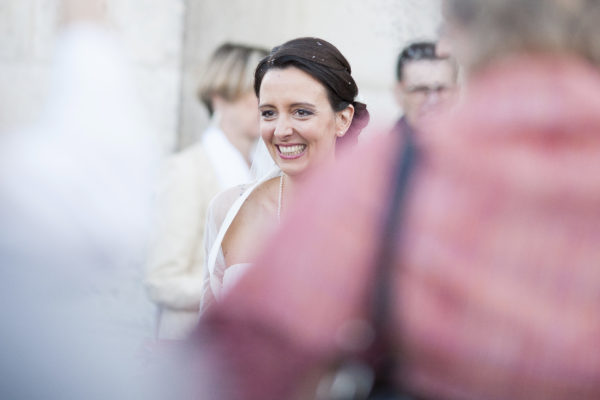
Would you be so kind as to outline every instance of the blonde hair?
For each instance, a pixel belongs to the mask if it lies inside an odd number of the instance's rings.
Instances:
[[[212,100],[213,96],[217,95],[228,101],[233,101],[253,89],[254,75],[255,69],[259,61],[268,54],[268,50],[257,47],[228,43],[224,43],[215,50],[204,72],[201,77],[197,93],[199,99],[206,107],[211,116],[214,111]]]
[[[468,61],[468,69],[478,68],[497,58],[514,53],[535,52],[574,54],[596,63],[600,63],[600,44],[597,39],[600,32],[597,22],[600,16],[600,2],[596,0],[446,0],[444,10],[449,23],[464,31],[470,37],[476,38],[471,44],[472,59]]]

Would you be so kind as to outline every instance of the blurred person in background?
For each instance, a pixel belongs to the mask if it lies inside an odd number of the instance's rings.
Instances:
[[[396,84],[394,90],[396,101],[404,113],[395,125],[392,131],[398,134],[406,134],[414,131],[424,116],[436,110],[451,100],[456,91],[458,67],[450,56],[436,53],[436,42],[414,42],[404,48],[398,57],[396,68]]]
[[[445,0],[444,11],[453,51],[468,70],[465,98],[458,107],[420,129],[428,134],[414,136],[414,147],[397,135],[383,136],[339,160],[331,171],[317,175],[307,186],[275,236],[255,262],[254,269],[218,305],[204,316],[197,339],[215,367],[231,390],[218,393],[222,399],[260,399],[299,398],[366,398],[356,396],[359,378],[371,382],[373,373],[393,391],[413,394],[415,398],[517,400],[600,399],[600,278],[598,245],[600,238],[600,87],[598,28],[600,6],[593,0]],[[357,374],[325,374],[349,359],[363,361]],[[389,220],[398,222],[394,231],[385,231]],[[381,267],[389,267],[384,279],[377,277]],[[400,208],[398,219],[389,215]]]
[[[252,89],[254,71],[259,61],[268,54],[268,50],[263,48],[230,43],[224,43],[215,50],[207,67],[201,78],[198,91],[198,98],[206,108],[211,118],[211,124],[202,136],[201,142],[209,159],[220,186],[226,188],[247,182],[252,178],[248,174],[256,144],[259,137],[258,124],[257,100]]]
[[[351,74],[350,64],[336,47],[324,40],[316,38],[298,38],[275,47],[269,56],[263,59],[256,68],[254,86],[260,113],[260,132],[266,151],[261,156],[269,159],[276,165],[253,184],[230,189],[218,195],[212,202],[208,213],[206,246],[207,262],[203,308],[222,295],[245,272],[271,230],[278,225],[281,215],[291,211],[293,198],[300,192],[298,188],[309,172],[333,160],[341,145],[355,143],[361,130],[368,122],[368,112],[365,105],[355,100],[358,93],[358,88]]]
[[[160,379],[142,380],[143,362],[140,353],[151,323],[152,309],[145,296],[141,285],[143,252],[147,244],[149,224],[153,210],[151,190],[160,157],[154,132],[145,122],[126,60],[117,40],[104,28],[106,3],[99,0],[64,0],[59,3],[65,17],[57,37],[48,99],[40,120],[29,128],[16,132],[2,132],[0,147],[0,289],[0,399],[139,399],[160,398]],[[149,324],[144,326],[145,314]]]
[[[145,283],[150,299],[158,306],[157,337],[163,339],[180,339],[186,336],[197,322],[202,287],[203,241],[207,207],[211,199],[221,190],[250,181],[250,162],[258,137],[258,121],[257,100],[252,88],[254,71],[258,62],[269,53],[261,48],[229,43],[224,43],[216,49],[201,80],[198,95],[212,118],[210,126],[204,133],[200,142],[171,157],[166,164],[159,191],[160,212],[158,216],[157,233],[148,263],[148,271]]]

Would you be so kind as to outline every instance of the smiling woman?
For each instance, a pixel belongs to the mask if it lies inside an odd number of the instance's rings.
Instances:
[[[287,211],[301,182],[309,170],[334,160],[336,151],[345,143],[355,143],[358,135],[370,118],[365,105],[355,101],[358,89],[352,77],[349,63],[335,46],[319,38],[298,38],[274,48],[269,56],[260,61],[256,69],[254,88],[259,101],[260,119],[260,133],[270,156],[277,166],[253,184],[226,190],[213,199],[208,214],[205,246],[207,263],[204,284],[203,309],[215,299],[219,299],[247,269],[268,235]]]
[[[288,177],[302,174],[312,163],[334,159],[336,139],[345,135],[352,120],[355,108],[351,105],[336,113],[328,102],[326,90],[322,84],[307,73],[295,67],[288,67],[284,69],[274,69],[266,74],[261,86],[259,97],[259,108],[261,116],[260,129],[261,135],[271,156]]]

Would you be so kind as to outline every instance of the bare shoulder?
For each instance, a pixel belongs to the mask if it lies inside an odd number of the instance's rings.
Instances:
[[[238,213],[232,222],[224,238],[222,245],[223,253],[225,257],[227,265],[249,262],[254,256],[261,243],[276,223],[277,219],[277,209],[279,189],[279,178],[274,178],[263,183],[255,189],[241,207]]]
[[[262,209],[265,211],[272,208],[277,206],[279,191],[279,183],[280,179],[278,176],[263,183],[252,192],[245,203],[250,209]]]
[[[228,212],[238,198],[241,197],[248,187],[247,185],[238,185],[224,190],[215,195],[210,202],[208,206],[208,212],[210,219],[216,226],[220,226],[224,220]]]

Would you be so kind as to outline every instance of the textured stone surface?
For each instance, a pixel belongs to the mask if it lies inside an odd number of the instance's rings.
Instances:
[[[133,71],[149,120],[159,133],[161,142],[168,151],[196,141],[208,122],[207,114],[195,98],[197,82],[207,58],[215,47],[225,40],[262,45],[269,48],[297,36],[319,36],[334,43],[349,59],[363,99],[370,107],[374,126],[387,126],[399,115],[391,91],[396,54],[407,41],[434,37],[439,20],[439,0],[305,0],[301,2],[273,0],[107,0],[109,25],[119,38],[132,62]],[[38,113],[44,93],[56,32],[59,0],[2,0],[0,7],[0,131],[33,120]]]
[[[25,123],[32,122],[39,113],[46,91],[49,68],[49,63],[51,59],[57,16],[56,8],[57,0],[4,0],[0,5],[0,132],[18,127]]]
[[[131,62],[132,72],[150,124],[159,132],[161,142],[168,151],[175,147],[178,118],[182,42],[185,0],[107,0],[107,25],[113,31]],[[0,106],[0,132],[34,122],[39,114],[46,91],[48,74],[58,28],[59,0],[3,0],[0,4]]]

